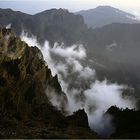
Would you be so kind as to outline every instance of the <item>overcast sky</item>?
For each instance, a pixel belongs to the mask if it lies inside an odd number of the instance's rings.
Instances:
[[[85,9],[89,9],[94,8],[100,5],[109,5],[120,9],[137,15],[139,16],[140,14],[140,0],[10,0],[12,1],[6,0],[0,0],[0,8],[11,8],[17,11],[21,11],[23,12],[32,14],[43,11],[44,10],[54,8],[63,8],[68,9],[73,12]]]

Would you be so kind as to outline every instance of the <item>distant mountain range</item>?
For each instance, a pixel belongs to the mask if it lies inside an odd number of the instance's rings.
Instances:
[[[37,36],[39,42],[43,42],[47,39],[52,44],[55,42],[64,42],[68,44],[72,44],[79,40],[79,39],[87,29],[86,24],[85,24],[83,19],[82,16],[78,15],[75,16],[73,13],[70,13],[66,10],[59,8],[61,9],[53,9],[47,10],[37,14],[33,15],[29,15],[18,11],[14,11],[11,9],[0,9],[0,25],[2,26],[6,26],[9,24],[11,24],[12,28],[19,36],[23,30],[27,32],[36,36]]]
[[[82,15],[84,18],[85,23],[89,26],[88,27],[96,28],[97,27],[101,27],[108,24],[115,23],[137,23],[139,22],[134,15],[133,15],[129,13],[127,13],[118,9],[114,8],[110,6],[100,6],[94,9],[84,10],[74,13],[77,14]]]

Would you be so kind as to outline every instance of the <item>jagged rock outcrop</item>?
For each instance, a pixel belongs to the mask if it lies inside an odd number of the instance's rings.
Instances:
[[[67,117],[69,124],[73,126],[75,125],[81,127],[87,127],[88,129],[88,117],[83,108],[82,110],[80,110],[76,112],[72,115]]]
[[[124,109],[119,109],[118,107],[114,106],[113,106],[109,108],[107,112],[108,113],[111,115],[112,115],[113,119],[113,126],[114,124],[116,129],[115,131],[112,135],[111,138],[118,138],[129,139],[136,138],[134,139],[140,138],[140,110],[131,110],[127,108],[123,110]]]
[[[12,115],[14,115],[12,110],[16,110],[16,111],[20,116],[24,117],[29,113],[33,113],[33,108],[37,108],[36,107],[46,103],[47,98],[44,92],[48,85],[57,90],[57,93],[64,94],[61,89],[60,84],[59,86],[57,77],[53,77],[51,76],[51,72],[45,64],[42,54],[38,48],[36,47],[28,47],[26,43],[21,41],[20,38],[16,38],[13,33],[12,34],[10,30],[5,29],[1,29],[0,39],[1,47],[1,56],[0,60],[1,64],[0,67],[0,71],[1,85],[0,92],[3,98],[1,102],[2,106],[1,108],[1,112],[3,112],[3,110],[12,112],[11,116]],[[7,98],[7,103],[6,103],[4,98]],[[7,106],[9,106],[9,110],[8,111]],[[11,98],[7,97],[11,95]],[[20,114],[24,112],[26,114]]]
[[[57,96],[61,96],[64,100],[63,105],[68,101],[65,95],[62,91],[60,84],[59,84],[57,76],[53,77],[50,70],[44,60],[41,51],[36,47],[28,47],[28,45],[17,37],[15,35],[10,29],[0,28],[0,131],[0,138],[95,138],[95,133],[91,132],[87,124],[88,123],[87,118],[83,110],[79,115],[81,115],[81,118],[86,118],[81,120],[81,124],[80,126],[76,124],[71,125],[69,122],[73,122],[74,118],[77,118],[77,114],[70,118],[65,117],[62,113],[52,106],[45,92],[49,92],[48,90],[46,91],[47,87],[52,88],[56,92]],[[83,134],[81,137],[81,132]]]

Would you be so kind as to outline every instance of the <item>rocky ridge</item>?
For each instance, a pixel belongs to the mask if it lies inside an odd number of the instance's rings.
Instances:
[[[50,70],[44,60],[41,51],[36,47],[28,47],[28,45],[17,37],[15,35],[10,29],[0,28],[0,131],[0,138],[95,138],[96,134],[89,129],[87,116],[83,109],[75,113],[74,115],[66,117],[59,111],[54,107],[51,104],[45,92],[47,87],[51,87],[55,90],[57,95],[62,97],[64,100],[63,105],[67,103],[67,99],[65,95],[62,90],[57,78],[57,76],[53,77]]]

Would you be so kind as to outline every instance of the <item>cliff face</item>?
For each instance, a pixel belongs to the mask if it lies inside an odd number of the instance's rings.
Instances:
[[[0,134],[0,138],[76,138],[93,138],[96,136],[89,130],[87,116],[84,111],[78,112],[72,116],[68,117],[64,117],[64,115],[54,107],[50,103],[48,98],[45,93],[47,88],[50,87],[55,91],[57,95],[62,97],[64,101],[63,105],[68,101],[65,95],[62,91],[58,81],[57,76],[52,77],[51,72],[48,67],[44,60],[41,51],[36,47],[28,47],[28,45],[15,36],[13,32],[9,29],[0,28],[0,127],[1,131]],[[80,125],[75,123],[75,118],[81,120]],[[83,133],[82,137],[80,133]],[[46,91],[49,92],[49,90]]]
[[[2,97],[1,101],[2,105],[1,107],[1,111],[3,112],[7,111],[8,115],[14,115],[15,112],[11,110],[16,110],[16,112],[20,116],[25,118],[25,116],[32,112],[35,108],[43,104],[46,104],[47,98],[45,94],[45,89],[46,89],[48,85],[57,90],[57,93],[62,94],[64,94],[61,90],[57,77],[53,77],[51,76],[51,72],[46,65],[43,59],[42,53],[40,51],[37,47],[28,47],[26,43],[21,41],[20,39],[15,37],[13,33],[12,34],[10,30],[2,29],[1,28],[0,41],[1,45],[0,70],[0,80],[1,78],[0,92]],[[5,103],[5,99],[7,100]],[[21,114],[24,113],[26,114]]]

